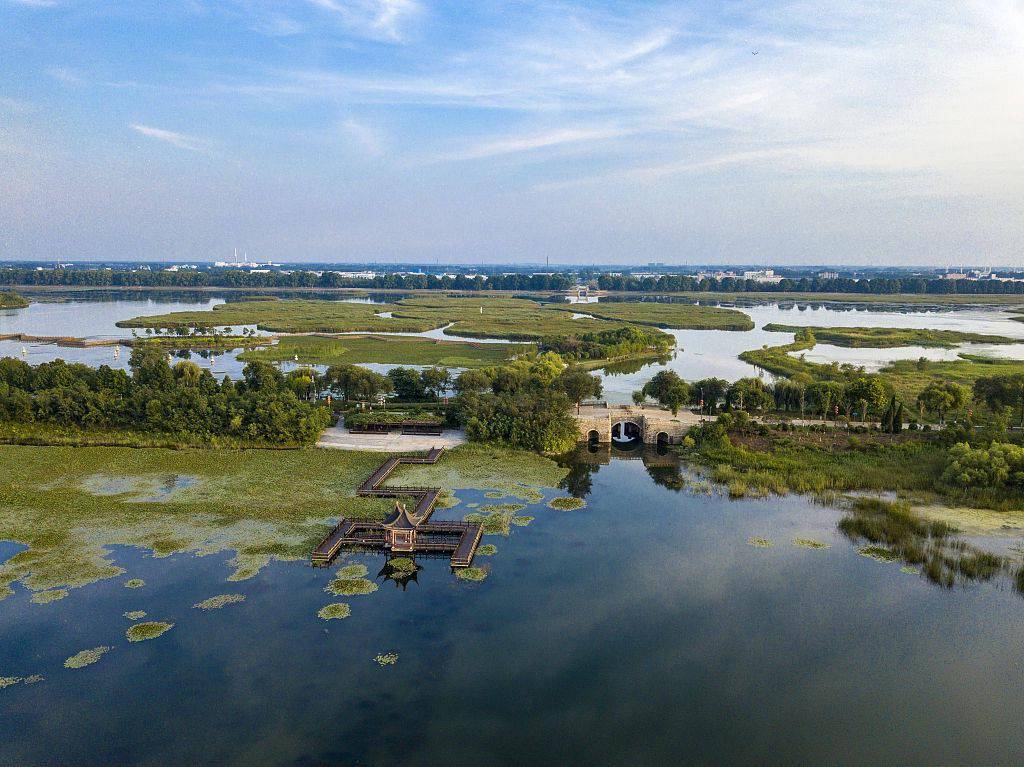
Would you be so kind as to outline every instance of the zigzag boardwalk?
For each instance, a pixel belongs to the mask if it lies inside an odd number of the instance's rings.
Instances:
[[[357,490],[357,495],[365,497],[385,497],[394,498],[409,496],[417,498],[416,506],[410,514],[401,503],[396,503],[396,513],[384,523],[348,520],[343,517],[312,552],[311,561],[314,566],[328,566],[344,546],[383,548],[392,552],[451,552],[451,567],[467,567],[471,564],[482,535],[482,526],[473,522],[429,522],[441,493],[441,488],[431,488],[382,485],[396,468],[401,463],[416,464],[435,464],[443,453],[443,448],[433,448],[424,456],[391,456],[368,477]]]

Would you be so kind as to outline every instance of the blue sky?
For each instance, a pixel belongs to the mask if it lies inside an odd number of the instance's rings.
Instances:
[[[131,0],[0,0],[0,259],[219,260],[237,248],[253,258],[292,261],[607,262],[1024,265],[1024,2],[1017,0],[717,2],[436,2],[432,0]]]

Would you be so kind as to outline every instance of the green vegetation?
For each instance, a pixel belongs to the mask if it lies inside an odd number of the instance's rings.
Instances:
[[[839,522],[839,530],[854,543],[864,542],[868,544],[860,550],[861,554],[883,561],[902,561],[908,565],[921,566],[923,575],[934,583],[950,587],[959,579],[963,581],[988,580],[1009,569],[1009,562],[1003,558],[977,549],[953,537],[955,530],[943,522],[925,520],[914,514],[906,503],[892,502],[871,498],[856,498],[851,504],[850,513]]]
[[[802,548],[815,549],[824,549],[829,548],[829,544],[824,543],[813,539],[799,537],[792,540],[794,546]]]
[[[0,291],[0,309],[23,308],[29,306],[29,301],[14,291]]]
[[[1003,336],[947,330],[918,329],[908,328],[841,327],[800,326],[771,323],[764,326],[764,331],[798,333],[808,331],[812,332],[817,341],[843,347],[858,348],[885,348],[913,346],[951,348],[964,343],[1012,344],[1021,340]]]
[[[141,588],[145,586],[145,581],[137,578],[132,578],[124,583],[125,588],[133,589],[137,589]]]
[[[492,556],[496,554],[498,550],[496,546],[492,544],[483,544],[478,547],[476,553],[479,556]]]
[[[239,358],[244,361],[260,360],[269,362],[297,360],[301,363],[326,365],[375,363],[413,365],[430,365],[459,368],[473,368],[498,365],[518,355],[533,351],[533,346],[525,344],[478,343],[461,341],[446,341],[410,336],[352,336],[339,337],[309,336],[288,336],[280,338],[277,344],[241,353]]]
[[[391,652],[383,654],[378,654],[374,659],[381,667],[386,666],[395,665],[398,660],[398,654]]]
[[[761,537],[750,537],[747,541],[748,545],[759,548],[769,548],[773,546],[773,542],[769,539]]]
[[[557,305],[564,311],[585,313],[599,318],[672,329],[718,330],[731,331],[748,331],[754,329],[754,322],[744,313],[735,309],[699,305],[691,303],[676,303],[645,301],[621,302],[602,301],[596,304],[578,305]]]
[[[52,602],[61,600],[67,597],[70,592],[65,589],[50,589],[50,590],[35,592],[31,598],[31,602],[38,604],[48,604]]]
[[[547,505],[551,508],[566,511],[578,510],[584,508],[586,504],[585,500],[569,496],[567,497],[558,497],[550,500]]]
[[[375,410],[349,413],[345,415],[345,426],[352,428],[366,427],[372,425],[392,425],[410,421],[424,422],[439,425],[444,424],[444,417],[436,413],[418,409],[409,411],[401,410]]]
[[[268,363],[249,363],[237,384],[226,378],[219,384],[209,371],[185,360],[172,367],[163,353],[151,347],[136,347],[131,353],[130,374],[104,365],[97,369],[81,364],[68,364],[60,360],[33,366],[12,358],[0,358],[0,417],[3,421],[53,426],[62,429],[119,429],[146,433],[182,435],[186,439],[208,440],[222,435],[259,444],[291,445],[312,443],[331,420],[327,408],[307,402],[303,371],[293,371],[287,378]]]
[[[107,646],[100,646],[91,649],[83,650],[65,660],[63,664],[65,668],[72,669],[79,669],[96,663],[108,652],[114,648]]]
[[[364,578],[368,574],[368,570],[366,566],[361,564],[354,564],[341,567],[338,571],[337,574],[339,578],[350,579]]]
[[[135,643],[154,639],[162,635],[174,627],[175,624],[161,621],[148,621],[133,624],[126,632],[126,637],[129,642]]]
[[[333,580],[325,587],[325,591],[336,596],[347,596],[366,595],[374,592],[378,590],[377,584],[363,578],[346,578],[342,577]]]
[[[541,352],[555,352],[567,361],[585,363],[590,367],[607,364],[612,361],[635,360],[666,357],[674,345],[674,338],[660,331],[629,325],[604,330],[545,337],[540,340],[538,347]]]
[[[485,580],[488,575],[488,570],[484,568],[473,566],[455,569],[456,576],[461,580],[477,582]]]
[[[15,685],[22,681],[22,677],[0,677],[0,689]]]
[[[206,611],[220,609],[230,604],[240,603],[246,599],[245,595],[236,593],[234,594],[224,594],[213,596],[193,605],[194,608]]]
[[[133,621],[140,620],[146,617],[147,613],[141,610],[137,610],[135,611],[128,611],[123,614],[126,619]]]
[[[348,618],[351,614],[350,606],[346,603],[331,603],[320,609],[316,615],[323,620],[332,620]]]
[[[499,504],[484,506],[473,512],[464,516],[465,522],[482,524],[483,534],[509,536],[511,525],[516,524],[516,513],[527,507],[522,504]]]

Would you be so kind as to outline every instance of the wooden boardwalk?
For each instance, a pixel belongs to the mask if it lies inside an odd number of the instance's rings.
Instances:
[[[400,464],[435,464],[443,453],[443,448],[433,448],[424,456],[390,456],[357,489],[356,494],[363,497],[399,498],[408,496],[416,498],[416,504],[411,516],[417,520],[415,551],[438,553],[451,553],[451,567],[467,567],[471,564],[482,536],[482,526],[477,523],[455,522],[431,522],[430,518],[442,493],[441,488],[429,488],[409,486],[384,486],[386,480]],[[341,519],[338,523],[316,547],[311,556],[313,566],[328,566],[344,546],[387,548],[385,529],[382,523]]]

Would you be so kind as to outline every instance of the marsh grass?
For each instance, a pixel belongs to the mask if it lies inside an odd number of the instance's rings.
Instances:
[[[241,594],[221,594],[209,598],[193,605],[194,608],[206,611],[220,609],[227,605],[231,604],[240,603],[246,599],[245,595]]]
[[[734,309],[685,303],[675,303],[641,301],[615,302],[602,300],[601,302],[583,307],[571,304],[555,305],[563,311],[582,312],[601,319],[624,321],[632,323],[670,329],[717,330],[730,331],[748,331],[754,329],[754,323],[748,315],[741,311]]]
[[[154,639],[162,635],[174,627],[173,623],[158,621],[147,621],[132,625],[126,632],[126,637],[129,642],[135,643]]]
[[[1018,343],[1019,340],[1004,336],[957,331],[910,328],[801,326],[769,323],[763,329],[770,332],[780,332],[799,333],[811,330],[817,342],[852,348],[890,348],[908,346],[950,348],[966,343],[1009,344]]]
[[[350,606],[346,603],[331,603],[320,609],[316,615],[323,620],[332,620],[348,618],[351,614]]]
[[[873,498],[857,498],[852,501],[849,514],[838,522],[838,529],[854,543],[864,541],[868,544],[860,549],[860,554],[884,561],[901,561],[908,566],[920,567],[923,574],[929,581],[950,588],[955,582],[986,581],[1009,569],[1008,559],[978,549],[954,537],[956,530],[945,522],[921,519],[905,502],[894,502]]]
[[[534,351],[535,345],[514,343],[504,344],[482,343],[452,340],[444,341],[423,337],[368,335],[336,337],[312,336],[288,336],[280,338],[277,344],[243,352],[238,359],[245,361],[293,361],[297,356],[300,363],[325,365],[379,363],[384,364],[436,366],[459,368],[471,368],[501,365],[518,355]]]
[[[96,663],[108,652],[114,648],[107,646],[100,646],[94,648],[83,650],[68,658],[64,662],[64,667],[70,669],[79,669]]]

